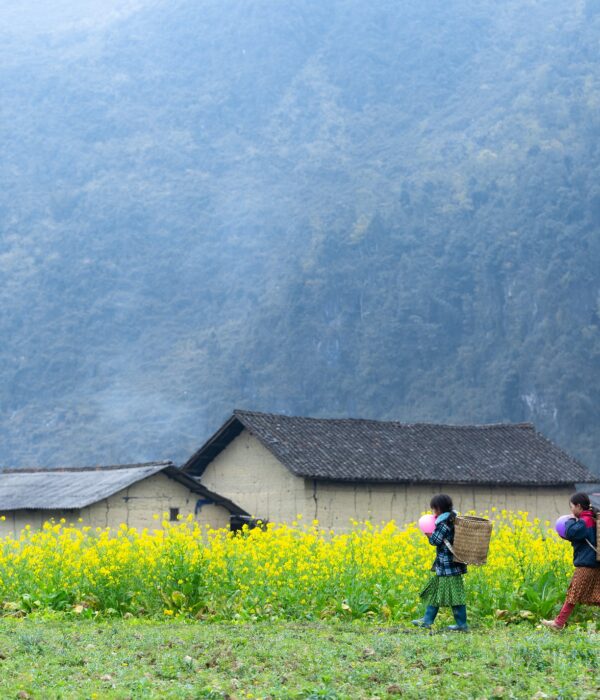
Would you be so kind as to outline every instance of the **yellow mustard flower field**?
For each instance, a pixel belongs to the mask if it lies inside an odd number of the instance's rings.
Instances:
[[[0,538],[0,615],[21,616],[35,612],[61,611],[73,616],[173,617],[228,621],[358,619],[407,622],[421,609],[419,593],[430,575],[435,551],[416,525],[357,523],[345,534],[322,529],[317,521],[273,524],[236,533],[201,527],[191,519],[172,524],[164,520],[157,529],[138,531],[123,524],[115,531],[48,522],[40,532],[26,529],[17,537]],[[572,571],[570,545],[558,537],[549,523],[529,518],[527,513],[489,513],[495,523],[487,565],[470,568],[465,580],[470,612],[480,618],[516,620],[549,616],[563,597]]]

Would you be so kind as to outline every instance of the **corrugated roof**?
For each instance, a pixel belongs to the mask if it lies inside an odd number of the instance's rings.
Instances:
[[[415,424],[357,419],[323,419],[289,416],[236,410],[230,420],[191,457],[181,470],[199,477],[212,459],[244,429],[253,435],[283,464],[293,473],[300,477],[323,480],[358,482],[391,482],[538,485],[564,485],[597,480],[587,468],[548,440],[530,424],[454,425],[419,423]]]
[[[108,497],[133,484],[175,465],[169,461],[130,465],[122,465],[106,467],[90,467],[55,469],[11,469],[0,472],[0,511],[23,509],[79,509]]]
[[[228,499],[209,490],[190,475],[184,473],[170,461],[159,461],[140,464],[84,467],[20,469],[10,469],[0,472],[0,512],[25,509],[56,510],[80,509],[97,502],[159,472],[185,486],[191,491],[237,515],[248,515],[247,512]]]

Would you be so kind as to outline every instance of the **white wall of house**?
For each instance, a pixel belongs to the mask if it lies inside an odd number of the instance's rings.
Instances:
[[[207,467],[201,479],[204,486],[230,499],[254,516],[277,522],[291,522],[299,513],[306,519],[317,519],[325,527],[344,530],[349,528],[352,519],[379,522],[393,519],[402,524],[416,520],[427,508],[432,495],[443,492],[451,495],[458,510],[464,512],[471,510],[481,512],[492,508],[527,511],[534,517],[553,521],[558,516],[569,512],[568,501],[573,489],[568,487],[460,486],[446,484],[408,485],[363,484],[336,482],[316,482],[295,476],[284,466],[255,438],[244,429]]]
[[[274,521],[292,521],[297,513],[308,513],[307,504],[310,498],[312,486],[305,484],[304,480],[295,476],[276,459],[259,441],[244,430],[209,464],[201,478],[201,483],[210,490],[218,485],[220,491],[216,492],[232,501],[251,514]]]
[[[448,493],[452,498],[456,509],[463,513],[472,510],[479,512],[490,511],[495,506],[498,510],[527,511],[530,516],[553,522],[558,516],[569,512],[568,501],[574,489],[560,487],[460,486],[449,484],[401,485],[365,485],[330,483],[317,483],[315,497],[317,506],[312,517],[316,517],[323,525],[337,529],[344,529],[352,518],[359,520],[368,519],[374,522],[387,521],[393,519],[400,525],[418,519],[423,511],[429,510],[429,503],[432,496],[438,493]]]
[[[0,516],[4,516],[5,520],[0,520],[0,536],[13,535],[20,533],[28,524],[32,530],[41,529],[43,523],[53,518],[58,523],[63,517],[67,523],[76,523],[80,515],[80,511],[76,510],[38,510],[22,509],[24,510],[0,511]]]
[[[191,491],[185,486],[160,472],[84,509],[81,514],[84,524],[105,527],[125,523],[130,527],[155,529],[159,527],[164,513],[169,513],[171,508],[178,508],[180,515],[184,518],[195,513],[196,504],[202,496]],[[201,523],[207,523],[214,527],[226,527],[229,523],[229,511],[221,506],[204,504],[195,517]],[[156,513],[160,516],[158,521],[153,518]]]
[[[0,522],[0,535],[19,532],[28,524],[34,529],[39,529],[45,521],[53,518],[57,521],[64,517],[67,524],[86,525],[93,527],[117,527],[122,523],[141,529],[160,529],[164,512],[169,513],[171,508],[178,508],[180,514],[184,519],[190,513],[195,514],[196,504],[203,496],[193,492],[186,487],[161,473],[157,473],[105,499],[77,511],[24,510],[0,512],[7,519]],[[195,517],[200,524],[208,523],[213,527],[228,527],[230,513],[226,508],[212,504],[203,504]],[[153,519],[154,514],[159,516],[158,520]],[[78,523],[80,517],[82,522]]]

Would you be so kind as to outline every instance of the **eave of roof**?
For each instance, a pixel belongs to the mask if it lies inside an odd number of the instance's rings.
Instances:
[[[208,489],[193,477],[185,473],[179,468],[171,465],[164,470],[165,475],[188,488],[193,492],[227,509],[231,514],[248,516],[251,515],[232,501]]]

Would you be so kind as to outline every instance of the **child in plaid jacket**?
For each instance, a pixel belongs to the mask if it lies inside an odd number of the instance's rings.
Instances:
[[[451,606],[455,620],[455,624],[448,627],[449,631],[467,631],[466,599],[463,582],[463,576],[467,571],[466,565],[455,560],[450,548],[454,540],[454,521],[456,516],[450,496],[443,494],[438,494],[431,499],[430,506],[436,518],[434,531],[429,537],[430,544],[436,547],[436,556],[432,569],[435,573],[421,594],[421,598],[428,603],[423,618],[411,621],[417,626],[429,628],[433,623],[441,606]]]

